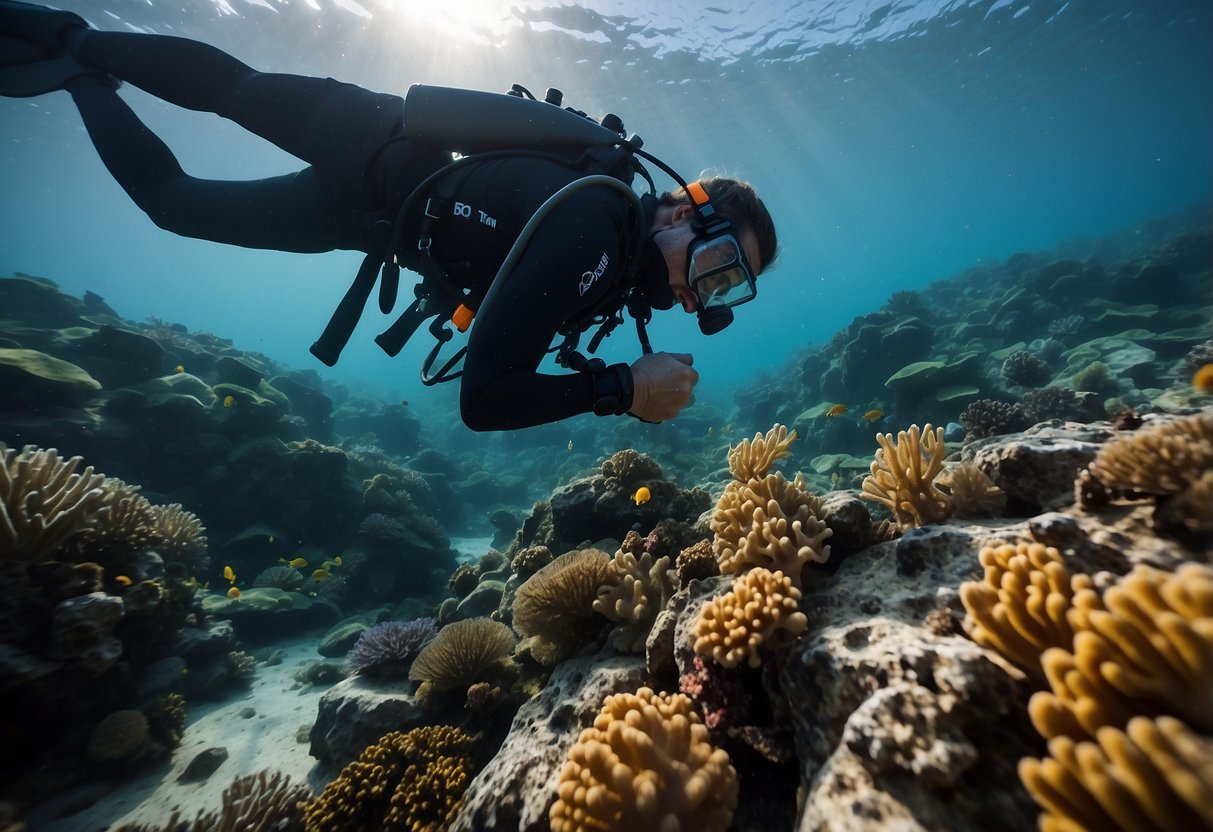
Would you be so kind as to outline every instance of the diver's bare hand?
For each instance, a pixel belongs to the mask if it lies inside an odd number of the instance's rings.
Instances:
[[[661,352],[644,355],[631,364],[634,388],[632,405],[629,412],[645,421],[652,422],[661,422],[672,418],[694,401],[692,393],[700,375],[692,368],[693,358],[691,354],[678,354]]]

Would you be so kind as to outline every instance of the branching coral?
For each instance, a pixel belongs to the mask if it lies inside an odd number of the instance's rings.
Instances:
[[[112,569],[125,567],[124,557],[158,546],[161,540],[155,507],[139,493],[141,487],[130,485],[117,478],[109,477],[101,484],[103,495],[100,511],[93,525],[72,539],[68,548],[81,560],[100,562]]]
[[[653,561],[652,555],[643,551],[643,539],[634,531],[628,534],[612,561],[611,577],[599,590],[591,608],[616,624],[610,639],[612,646],[622,652],[643,653],[647,637],[658,614],[676,590],[675,576],[670,568],[670,558],[665,556]]]
[[[1180,721],[1166,716],[1156,719],[1140,716],[1131,719],[1123,731],[1106,725],[1097,732],[1095,741],[1076,742],[1068,737],[1056,737],[1049,742],[1049,756],[1042,760],[1026,759],[1020,762],[1020,778],[1034,798],[1046,811],[1039,824],[1042,832],[1068,832],[1075,830],[1189,830],[1213,828],[1213,742],[1196,735]]]
[[[204,572],[209,562],[208,553],[208,543],[204,527],[197,516],[183,508],[182,504],[173,504],[154,507],[156,514],[156,530],[161,539],[158,545],[166,563],[176,562],[181,563],[198,573]]]
[[[447,828],[457,815],[464,792],[474,773],[470,754],[474,741],[466,733],[452,726],[426,726],[403,732],[391,732],[364,750],[358,759],[345,766],[339,776],[325,786],[321,794],[303,805],[304,826],[308,832],[428,832]]]
[[[645,481],[663,479],[663,471],[656,461],[644,454],[631,449],[622,449],[603,462],[601,469],[605,479],[605,485],[608,490],[626,489],[631,485]]]
[[[1006,494],[973,462],[963,462],[941,476],[940,481],[950,493],[949,502],[952,515],[961,518],[966,518],[999,516],[1006,507]]]
[[[91,466],[76,474],[81,457],[62,460],[55,449],[43,450],[28,446],[18,452],[0,443],[0,530],[0,550],[8,560],[31,562],[50,555],[74,535],[93,528],[104,505],[103,475],[94,474]]]
[[[186,821],[178,808],[173,811],[164,826],[150,827],[134,824],[126,824],[116,828],[114,832],[288,832],[301,828],[299,804],[310,794],[306,786],[291,783],[290,778],[278,771],[263,771],[235,779],[223,793],[221,811],[217,812],[200,812],[193,821]]]
[[[704,603],[694,628],[694,651],[730,669],[745,660],[751,668],[761,665],[760,647],[771,645],[780,636],[797,636],[807,627],[807,618],[799,609],[800,591],[785,574],[756,567],[735,580],[729,592]]]
[[[722,832],[729,826],[737,801],[738,781],[726,751],[713,747],[689,697],[681,694],[656,694],[647,687],[636,692],[607,696],[593,726],[582,731],[561,773],[558,786],[558,799],[549,812],[552,832],[659,830],[696,830],[700,832]]]
[[[742,482],[765,476],[776,461],[790,454],[790,446],[797,437],[795,430],[790,433],[785,425],[777,424],[766,434],[756,433],[752,440],[743,440],[736,446],[731,448],[728,454],[729,468],[734,480]]]
[[[709,525],[714,534],[713,544],[722,574],[740,574],[753,565],[781,571],[799,587],[803,567],[810,561],[825,563],[829,556],[829,546],[824,543],[833,533],[820,518],[823,513],[820,499],[806,491],[804,478],[799,473],[791,482],[780,473],[768,473],[772,464],[787,453],[796,433],[788,434],[786,426],[776,425],[764,436],[756,434],[753,440],[744,440],[729,451],[729,465],[735,479],[727,485],[714,511]]]
[[[1002,376],[1012,384],[1028,387],[1034,387],[1049,380],[1052,371],[1047,363],[1031,352],[1026,350],[1020,350],[1010,354],[1004,361],[1001,367]]]
[[[347,655],[347,660],[355,672],[368,676],[387,678],[405,678],[412,663],[425,646],[437,636],[436,620],[432,618],[421,618],[408,622],[390,621],[377,624],[363,631],[354,646]]]
[[[1020,404],[988,399],[977,399],[966,406],[959,416],[959,422],[966,428],[966,441],[974,440],[1021,430],[1026,427],[1028,421]]]
[[[1018,543],[983,547],[978,557],[985,570],[984,582],[965,582],[960,589],[960,596],[967,612],[963,625],[972,639],[985,648],[994,650],[1021,669],[1040,685],[1046,680],[1041,661],[1042,652],[1053,647],[1070,647],[1075,629],[1068,613],[1076,607],[1081,610],[1098,607],[1100,602],[1089,577],[1082,575],[1071,576],[1064,566],[1059,550],[1040,543]]]
[[[594,624],[594,605],[600,588],[610,581],[612,574],[612,557],[598,549],[583,549],[565,553],[538,571],[519,587],[512,607],[514,628],[523,635],[531,637],[531,653],[541,663],[551,665],[565,658],[589,636]]]
[[[1207,411],[1155,425],[1112,440],[1102,448],[1088,467],[1091,474],[1105,487],[1117,494],[1165,495],[1182,493],[1207,471],[1213,468],[1213,412]]]
[[[1021,398],[1020,404],[1026,419],[1034,423],[1051,419],[1074,419],[1079,417],[1079,400],[1075,393],[1068,388],[1054,387],[1046,387],[1041,389],[1026,392]]]
[[[508,626],[486,618],[473,618],[452,623],[441,629],[436,637],[423,648],[413,661],[408,676],[412,680],[421,682],[416,697],[424,704],[430,701],[434,693],[468,686],[483,679],[492,667],[511,655],[515,644],[514,637]]]
[[[877,433],[876,438],[880,445],[868,476],[863,480],[861,497],[884,505],[891,510],[900,527],[907,528],[946,520],[950,512],[948,496],[934,482],[942,470],[947,453],[943,428],[934,428],[928,423],[921,432],[916,424],[898,433],[895,445],[893,435]]]
[[[1075,632],[1072,643],[1046,651],[1041,661],[1053,693],[1041,692],[1032,697],[1029,712],[1038,730],[1044,737],[1094,735],[1102,725],[1123,726],[1133,715],[1146,712],[1171,714],[1202,730],[1213,731],[1213,568],[1190,562],[1172,574],[1140,565],[1103,594],[1103,608],[1089,608],[1070,616]]]

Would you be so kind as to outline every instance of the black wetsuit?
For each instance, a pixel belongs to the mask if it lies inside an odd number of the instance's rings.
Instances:
[[[402,135],[403,99],[328,79],[258,72],[211,46],[180,38],[89,30],[71,43],[78,59],[177,106],[224,116],[310,165],[294,174],[253,181],[198,180],[185,174],[171,152],[101,80],[85,76],[68,85],[100,156],[117,181],[157,225],[177,234],[253,248],[307,253],[343,249],[371,252],[384,245],[382,216],[391,216],[422,179],[451,160],[449,152],[408,142]],[[461,416],[473,430],[509,429],[550,422],[593,410],[596,403],[616,401],[621,413],[631,404],[631,376],[626,364],[600,371],[550,375],[536,371],[560,326],[594,308],[623,277],[623,261],[634,226],[627,197],[603,185],[578,190],[538,227],[520,262],[490,304],[480,310],[470,333],[461,391]],[[450,275],[463,285],[487,288],[521,229],[547,197],[581,174],[566,166],[528,157],[480,161],[457,170],[442,191],[450,201],[448,215],[431,226],[433,260],[454,265]],[[398,255],[403,266],[419,268],[416,252],[418,206]]]

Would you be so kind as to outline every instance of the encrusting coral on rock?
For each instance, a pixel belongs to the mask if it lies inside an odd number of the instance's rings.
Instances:
[[[552,832],[663,830],[696,830],[700,832],[722,832],[728,828],[737,804],[738,787],[736,774],[726,752],[713,746],[690,698],[681,694],[658,694],[646,687],[635,692],[607,696],[593,726],[582,731],[562,770],[557,789],[559,797],[549,813]]]
[[[304,804],[302,812],[306,832],[428,832],[447,828],[458,812],[463,793],[475,772],[471,758],[474,739],[454,726],[439,725],[416,728],[406,732],[391,732],[364,750],[359,759],[345,766],[338,777],[327,784],[320,795]]]

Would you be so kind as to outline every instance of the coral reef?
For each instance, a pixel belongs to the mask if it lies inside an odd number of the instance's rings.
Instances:
[[[1048,381],[1052,374],[1050,366],[1034,353],[1026,350],[1020,350],[1010,354],[1002,363],[1001,372],[1004,378],[1012,384],[1027,387],[1035,387]]]
[[[406,678],[410,667],[420,652],[437,634],[437,622],[432,618],[421,618],[407,622],[391,621],[379,623],[363,631],[346,658],[355,673],[384,678]]]
[[[418,701],[427,704],[433,702],[433,695],[440,692],[467,687],[475,682],[485,681],[493,667],[509,657],[515,645],[514,637],[509,627],[486,618],[474,618],[452,623],[442,628],[434,639],[425,646],[413,661],[408,674],[409,679],[420,682],[417,694]]]
[[[607,490],[626,490],[634,484],[642,484],[650,480],[663,480],[663,472],[659,464],[644,454],[629,448],[618,451],[602,463],[601,470],[606,481]]]
[[[933,428],[929,423],[920,431],[916,424],[898,434],[895,444],[893,435],[878,433],[876,437],[880,447],[871,466],[869,475],[863,480],[861,497],[883,505],[890,510],[901,529],[945,521],[951,512],[948,497],[934,482],[941,473],[947,452],[943,436],[944,428]]]
[[[612,579],[612,557],[598,549],[581,549],[563,554],[534,574],[519,587],[512,607],[514,628],[521,634],[530,638],[530,653],[541,663],[551,665],[568,656],[589,637],[595,627],[593,606],[598,597],[599,590]]]
[[[1087,609],[1099,603],[1090,579],[1084,575],[1071,576],[1058,549],[1035,542],[1003,543],[983,547],[978,556],[985,573],[983,582],[966,582],[960,586],[960,596],[967,613],[964,622],[965,631],[980,645],[995,651],[1013,663],[1040,685],[1046,680],[1040,661],[1042,653],[1049,648],[1070,646],[1075,631],[1067,615],[1076,605]]]
[[[803,568],[808,562],[825,563],[829,558],[830,548],[825,542],[833,533],[821,518],[823,512],[820,498],[806,491],[804,477],[800,473],[791,482],[780,473],[768,473],[772,464],[789,453],[796,434],[777,424],[766,435],[756,434],[753,440],[743,440],[729,451],[729,466],[734,478],[726,487],[713,512],[709,526],[714,534],[713,544],[722,574],[740,574],[753,565],[780,571],[799,587]]]
[[[571,750],[558,782],[558,798],[549,815],[553,832],[573,832],[588,828],[621,832],[643,829],[694,829],[706,832],[722,832],[729,826],[737,801],[737,778],[727,753],[712,746],[691,700],[682,694],[659,695],[646,687],[633,694],[626,693],[607,696],[593,726],[584,730]]]
[[[101,486],[105,478],[88,467],[76,474],[81,457],[62,460],[55,449],[43,450],[28,446],[18,452],[0,443],[0,455],[4,459],[0,469],[0,548],[6,560],[33,561],[52,553],[72,536],[94,527],[98,514],[105,504],[105,494]]]
[[[1027,426],[1027,421],[1021,405],[989,399],[977,399],[966,406],[959,416],[959,421],[966,429],[966,441],[1015,432]]]
[[[734,668],[744,661],[753,669],[762,663],[760,648],[777,646],[778,638],[798,636],[807,627],[807,618],[799,609],[801,593],[789,576],[758,567],[735,579],[729,592],[704,603],[694,628],[694,649],[696,653],[713,659],[724,667]]]
[[[303,804],[302,815],[306,832],[421,832],[447,828],[458,812],[462,796],[474,773],[471,755],[474,740],[458,728],[443,725],[416,728],[406,732],[391,732],[364,750],[358,759],[344,767],[338,777],[327,784],[319,796]]]
[[[616,624],[609,639],[613,647],[622,652],[642,653],[650,630],[656,618],[676,589],[668,555],[654,561],[653,556],[643,550],[644,539],[633,530],[627,536],[612,560],[612,573],[605,584],[601,586],[591,608]]]
[[[1040,820],[1041,830],[1189,830],[1213,828],[1213,741],[1195,734],[1179,720],[1164,716],[1155,719],[1139,716],[1130,720],[1123,730],[1106,725],[1098,730],[1094,741],[1076,741],[1063,735],[1049,741],[1049,756],[1042,760],[1027,758],[1020,763],[1020,777],[1037,802],[1046,809]]]
[[[191,821],[184,820],[179,810],[174,810],[163,826],[151,827],[139,824],[123,824],[113,832],[292,832],[302,829],[299,805],[309,794],[306,785],[292,784],[289,777],[277,771],[263,770],[234,780],[223,792],[221,809],[217,812],[201,812]]]

